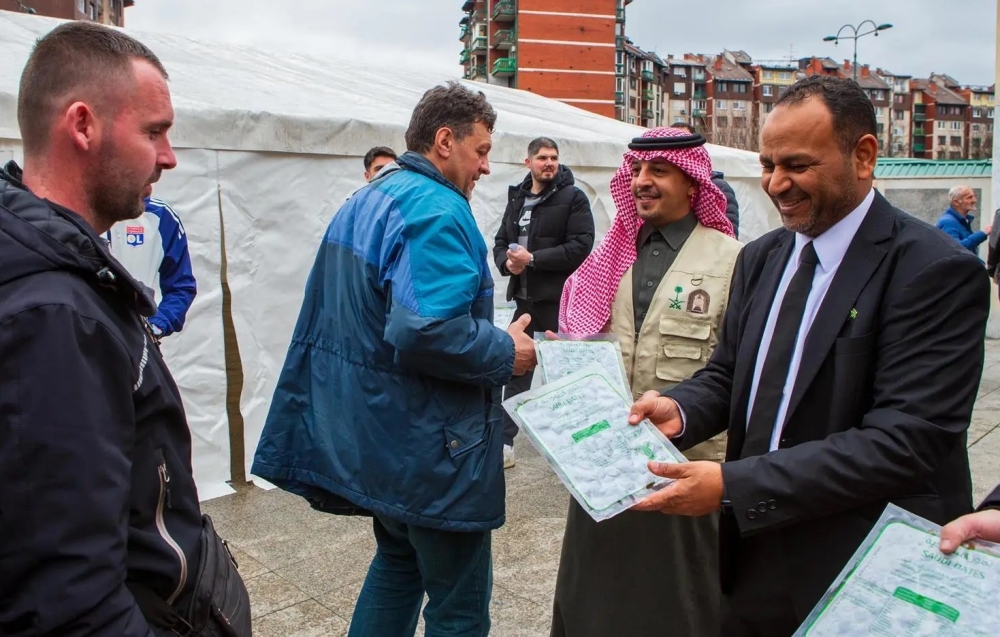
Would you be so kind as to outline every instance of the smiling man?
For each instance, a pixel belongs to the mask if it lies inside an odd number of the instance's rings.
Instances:
[[[503,525],[505,489],[501,459],[500,388],[535,365],[534,342],[523,331],[532,318],[527,314],[504,331],[493,326],[493,281],[488,265],[488,250],[468,202],[478,178],[490,172],[488,157],[496,114],[483,94],[452,83],[430,89],[416,106],[405,136],[408,151],[356,194],[333,217],[306,285],[305,298],[253,463],[252,472],[308,500],[315,508],[334,514],[371,514],[377,549],[355,607],[350,637],[413,636],[425,591],[429,600],[424,611],[427,635],[487,636],[492,582],[491,531]]]
[[[874,108],[865,93],[851,80],[817,76],[798,81],[781,97],[761,130],[762,186],[778,209],[784,226],[745,246],[737,265],[718,347],[705,368],[661,395],[652,391],[633,406],[632,423],[648,416],[683,451],[729,428],[726,462],[650,466],[653,472],[677,481],[635,507],[639,510],[700,517],[721,510],[722,635],[785,637],[795,632],[890,502],[940,524],[971,511],[971,487],[965,441],[984,357],[983,339],[990,301],[987,272],[973,255],[937,230],[893,207],[871,187],[878,149]]]
[[[526,313],[532,316],[528,334],[558,329],[559,298],[567,278],[591,252],[594,240],[594,222],[589,200],[583,191],[574,185],[575,181],[571,169],[560,163],[558,146],[553,139],[539,137],[530,142],[525,163],[529,171],[522,182],[509,188],[508,204],[496,235],[493,256],[501,275],[510,277],[507,289],[507,300],[516,302],[515,321]],[[505,412],[504,417],[504,468],[514,466],[513,440],[519,428]],[[505,399],[527,390],[531,382],[531,373],[514,379],[505,389]]]
[[[730,282],[740,248],[725,214],[727,199],[711,179],[712,167],[703,136],[660,127],[633,141],[610,186],[618,213],[606,238],[567,283],[561,321],[564,331],[580,334],[608,331],[618,337],[634,396],[684,380],[705,364],[719,338],[718,329],[728,300]],[[694,518],[626,512],[598,524],[573,499],[570,506],[556,589],[551,636],[556,637],[664,634],[664,616],[672,637],[701,637],[718,635],[720,595],[717,552],[719,514]],[[686,452],[690,460],[721,461],[725,447],[724,436]]]

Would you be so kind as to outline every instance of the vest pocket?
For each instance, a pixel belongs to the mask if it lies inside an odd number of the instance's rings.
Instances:
[[[485,442],[489,431],[486,425],[486,414],[480,411],[471,417],[443,426],[445,444],[451,458],[455,459],[467,453]]]
[[[656,375],[659,380],[676,383],[686,379],[703,367],[708,358],[708,342],[710,338],[712,325],[709,320],[695,319],[684,317],[661,317],[659,324],[660,346],[657,351]]]

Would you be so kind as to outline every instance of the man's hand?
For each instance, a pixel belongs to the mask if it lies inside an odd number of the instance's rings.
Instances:
[[[526,266],[519,266],[509,259],[508,259],[505,264],[506,269],[513,275],[519,275],[524,272]]]
[[[985,234],[989,235],[990,234],[992,229],[992,225],[988,225],[984,227],[983,226],[982,230]]]
[[[531,253],[522,247],[516,251],[508,250],[506,254],[509,262],[522,270],[528,266],[531,261]]]
[[[981,511],[963,516],[944,526],[941,533],[940,550],[947,554],[953,553],[960,545],[971,540],[978,539],[995,542],[1000,542],[1000,510],[992,509]]]
[[[514,340],[515,348],[514,375],[521,376],[535,368],[537,361],[534,340],[524,332],[531,323],[530,315],[524,314],[506,329]]]
[[[651,472],[662,477],[674,479],[676,481],[631,507],[637,511],[658,511],[665,514],[680,515],[698,517],[720,510],[723,493],[723,481],[721,465],[710,461],[699,461],[679,464],[661,463],[650,462],[648,466]]]
[[[633,405],[628,420],[630,425],[637,425],[644,419],[649,419],[667,438],[673,438],[679,435],[683,427],[683,423],[680,411],[675,401],[669,398],[663,397],[656,391],[648,391]]]

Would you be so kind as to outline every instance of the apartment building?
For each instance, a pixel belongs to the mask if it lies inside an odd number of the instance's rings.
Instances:
[[[663,126],[667,116],[668,97],[664,91],[667,69],[663,61],[655,54],[643,51],[626,38],[617,54],[622,63],[616,62],[616,108],[615,117],[619,120],[647,127]]]
[[[959,159],[966,156],[966,125],[968,105],[963,97],[945,86],[946,80],[935,74],[931,79],[911,79],[911,90],[913,101],[914,142],[912,148],[913,156],[931,159]],[[916,127],[922,123],[924,136],[917,136]],[[958,88],[957,83],[951,83]]]
[[[750,71],[754,81],[754,107],[753,111],[754,127],[759,130],[777,101],[791,85],[797,81],[799,71],[797,62],[789,60],[754,61]]]
[[[700,132],[706,133],[711,129],[708,99],[708,80],[707,67],[703,57],[689,54],[685,54],[682,58],[668,57],[665,61],[666,72],[664,76],[665,92],[669,99],[669,114],[667,118],[670,124],[685,122],[691,125]]]
[[[961,88],[958,92],[969,104],[968,112],[968,144],[966,156],[972,159],[980,159],[992,156],[994,111],[995,111],[995,86],[969,86]]]
[[[885,156],[890,157],[909,157],[914,134],[912,123],[913,100],[910,90],[911,75],[900,75],[878,68],[874,73],[890,86],[892,91],[891,122]]]
[[[625,7],[632,0],[470,0],[465,0],[462,5],[463,16],[460,22],[460,40],[464,45],[460,58],[465,78],[513,87],[538,93],[608,117],[616,117],[616,64],[624,64],[624,39]]]
[[[104,24],[120,27],[124,26],[124,9],[134,5],[134,0],[0,0],[0,10],[4,10],[29,13],[67,20],[88,20]]]
[[[754,78],[752,74],[724,54],[712,58],[706,68],[708,76],[707,88],[709,141],[717,144],[752,149],[756,149],[758,132],[751,127],[753,108]]]

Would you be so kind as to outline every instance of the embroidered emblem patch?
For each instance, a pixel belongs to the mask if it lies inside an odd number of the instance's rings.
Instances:
[[[679,310],[683,309],[683,303],[680,296],[683,292],[683,286],[676,286],[674,289],[676,296],[672,299],[670,299],[669,309]]]
[[[705,290],[697,289],[689,294],[687,300],[687,312],[695,314],[705,314],[708,312],[710,304],[710,296]]]
[[[144,226],[126,226],[126,241],[128,245],[135,246],[143,245],[144,241]]]

